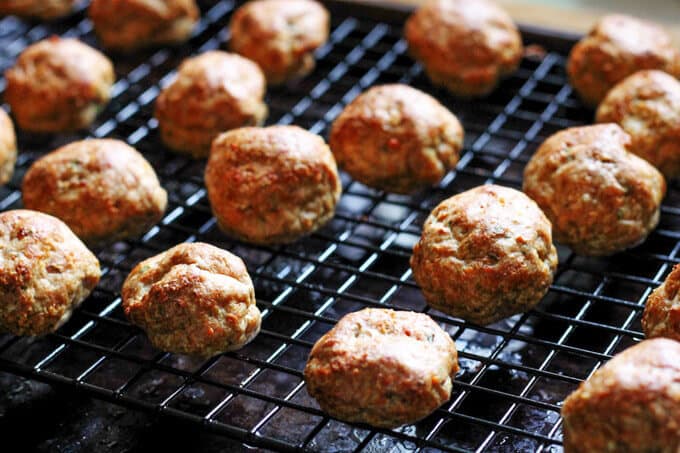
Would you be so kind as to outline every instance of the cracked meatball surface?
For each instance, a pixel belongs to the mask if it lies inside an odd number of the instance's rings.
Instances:
[[[458,370],[456,347],[449,335],[427,315],[413,312],[384,309],[365,309],[345,316],[333,328],[316,342],[310,354],[304,372],[308,393],[315,398],[323,410],[334,417],[351,422],[367,423],[374,426],[390,428],[417,421],[425,417],[450,398],[453,378]]]
[[[93,23],[95,32],[105,48],[127,52],[141,48],[167,44],[175,44],[187,41],[199,19],[200,12],[194,0],[92,0],[88,9],[89,16]]]
[[[603,17],[596,23],[587,36],[580,40],[571,50],[567,65],[567,71],[570,83],[587,105],[595,107],[604,99],[609,90],[626,77],[640,70],[649,69],[658,69],[680,78],[680,51],[674,46],[671,36],[662,28],[656,24],[621,14],[612,14]]]
[[[205,357],[240,348],[252,340],[260,330],[260,312],[256,306],[253,284],[242,260],[229,252],[204,243],[184,243],[176,246],[160,254],[143,261],[134,268],[125,281],[122,291],[123,307],[127,318],[145,331],[154,347],[169,352]]]
[[[479,324],[488,324],[533,308],[548,291],[558,260],[556,250],[552,243],[551,224],[535,202],[517,190],[494,185],[485,185],[463,192],[444,201],[435,208],[425,222],[420,240],[414,247],[411,263],[414,278],[421,288],[428,304],[440,311]]]
[[[491,92],[497,85],[500,79],[512,74],[518,67],[523,52],[522,39],[516,26],[509,15],[496,4],[487,0],[429,0],[408,19],[405,26],[405,35],[411,54],[422,63],[427,74],[434,84],[443,86],[454,94],[462,96],[483,96]]]
[[[27,208],[45,212],[61,219],[87,244],[100,244],[139,236],[161,219],[167,204],[167,194],[161,186],[153,169],[142,155],[122,141],[109,139],[91,139],[71,143],[52,152],[33,163],[25,175],[22,186],[23,203]]]
[[[562,408],[564,443],[565,453],[613,452],[644,453],[677,453],[680,449],[680,343],[669,339],[653,339],[644,341],[618,354],[596,372],[565,400]]]
[[[596,121],[600,123],[618,123],[631,137],[630,151],[643,158],[659,169],[668,178],[680,176],[680,81],[662,71],[654,70],[645,70],[636,73],[626,78],[609,91],[597,110]]]
[[[457,118],[434,98],[427,94],[406,85],[395,84],[374,87],[359,96],[349,104],[334,122],[329,140],[329,144],[340,166],[357,180],[369,186],[397,193],[408,193],[418,189],[434,185],[457,163],[463,142],[463,129]]]
[[[65,16],[71,13],[75,6],[82,0],[0,0],[0,16],[5,15],[15,15],[46,20],[50,20]]]
[[[264,100],[266,85],[264,76],[257,64],[238,55],[220,51],[209,51],[183,61],[173,82],[162,91],[155,104],[155,116],[158,120],[161,138],[165,144],[175,151],[190,154],[194,157],[207,157],[213,140],[222,132],[245,126],[253,126],[262,124],[266,118],[268,110]]]
[[[578,254],[596,256],[609,255],[640,244],[659,223],[660,205],[666,190],[666,184],[662,174],[648,162],[629,152],[631,144],[630,136],[614,123],[566,129],[555,134],[543,142],[526,167],[524,174],[523,191],[538,203],[552,223],[555,240],[569,246]]]
[[[12,177],[17,156],[17,145],[15,132],[13,124],[11,120],[4,110],[0,109],[0,185],[6,184]]]
[[[247,2],[234,13],[230,22],[230,49],[256,62],[263,70],[269,84],[280,84],[292,79],[300,78],[310,73],[315,67],[314,51],[328,41],[330,22],[329,12],[319,3],[312,0],[257,0]]]
[[[665,337],[680,341],[680,298],[678,293],[680,289],[680,265],[676,265],[663,283],[651,293],[647,300],[642,320],[643,331],[648,338],[659,337]]]
[[[49,215],[29,210],[13,210],[0,213],[0,328],[16,335],[43,335],[56,330],[70,318],[72,310],[82,303],[100,280],[100,267],[97,259],[63,222]]]
[[[38,132],[56,132],[77,130],[88,127],[94,120],[99,112],[109,101],[111,88],[115,79],[112,63],[105,55],[73,38],[61,38],[54,36],[28,46],[19,56],[14,66],[5,72],[6,82],[5,99],[11,107],[13,115],[19,127],[27,131]]]
[[[230,236],[252,243],[286,243],[291,242],[318,229],[332,218],[342,190],[335,161],[332,154],[322,138],[296,126],[273,126],[265,128],[242,128],[222,134],[214,142],[205,173],[205,181],[212,210],[221,229]]]

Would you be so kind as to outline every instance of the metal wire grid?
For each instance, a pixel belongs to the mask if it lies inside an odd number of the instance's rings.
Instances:
[[[559,246],[560,266],[550,292],[536,310],[487,327],[473,325],[428,308],[411,277],[408,260],[426,215],[439,201],[468,188],[492,181],[519,189],[523,167],[542,139],[559,129],[589,122],[593,113],[583,109],[566,84],[563,55],[553,51],[538,59],[524,59],[519,71],[483,102],[459,101],[432,87],[418,66],[407,55],[399,24],[373,20],[358,7],[335,11],[330,42],[318,51],[318,69],[304,81],[269,92],[270,123],[297,124],[323,136],[343,106],[371,84],[403,82],[433,94],[459,116],[466,130],[465,147],[458,167],[435,188],[408,197],[375,191],[343,177],[344,192],[335,217],[324,229],[290,246],[268,247],[247,245],[226,238],[219,232],[210,211],[202,181],[204,164],[168,152],[160,143],[151,110],[155,98],[184,56],[223,46],[227,36],[224,27],[235,3],[204,1],[202,23],[188,46],[115,59],[118,78],[111,104],[89,132],[48,139],[19,134],[21,152],[14,181],[0,191],[0,210],[21,207],[19,184],[30,162],[58,145],[87,136],[120,138],[137,147],[152,162],[171,197],[165,218],[138,241],[120,242],[98,251],[104,273],[99,287],[59,332],[39,339],[0,336],[0,369],[75,388],[93,396],[197,424],[254,446],[286,451],[517,451],[561,451],[560,401],[613,354],[641,338],[639,319],[644,299],[678,261],[680,210],[675,208],[680,192],[670,186],[659,227],[642,246],[609,259],[580,257]],[[312,344],[344,314],[368,306],[389,307],[427,312],[456,339],[462,368],[455,381],[451,400],[422,422],[391,431],[346,424],[325,416],[306,392],[301,372]],[[250,269],[263,317],[263,332],[243,350],[201,361],[152,350],[144,335],[125,320],[120,307],[119,288],[134,264],[182,241],[207,241],[242,256]],[[95,45],[90,23],[80,14],[50,26],[30,25],[11,18],[0,19],[0,69],[6,69],[25,45],[54,33],[76,37]]]

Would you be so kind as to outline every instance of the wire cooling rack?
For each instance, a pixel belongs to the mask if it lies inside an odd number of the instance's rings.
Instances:
[[[641,338],[640,315],[645,298],[679,259],[680,218],[678,185],[670,185],[659,227],[642,246],[611,258],[583,258],[559,246],[560,264],[552,288],[536,310],[482,328],[428,309],[412,278],[408,260],[426,214],[443,199],[477,185],[493,182],[519,189],[524,166],[542,140],[559,129],[591,122],[593,112],[584,109],[565,82],[565,51],[571,43],[548,33],[524,33],[525,41],[543,46],[524,59],[519,70],[483,101],[460,101],[431,86],[419,66],[407,56],[401,30],[406,12],[334,3],[331,41],[317,52],[319,66],[309,78],[268,92],[269,124],[296,124],[325,136],[332,121],[349,101],[371,85],[402,82],[431,93],[458,115],[466,130],[465,147],[456,171],[448,174],[437,187],[409,196],[387,194],[366,187],[343,176],[344,192],[333,220],[325,228],[292,245],[272,247],[246,245],[222,236],[212,218],[202,178],[205,163],[172,154],[160,142],[152,113],[154,100],[184,56],[224,46],[228,37],[225,26],[236,4],[231,1],[201,2],[202,22],[187,45],[114,58],[117,76],[111,103],[88,132],[44,138],[19,133],[20,154],[16,174],[9,185],[0,189],[0,211],[21,207],[20,182],[26,169],[36,158],[62,144],[85,137],[116,137],[138,148],[152,162],[169,194],[169,207],[163,220],[137,241],[118,242],[97,252],[103,268],[103,279],[92,295],[59,332],[37,339],[0,335],[0,370],[70,387],[92,396],[199,425],[252,446],[284,451],[561,451],[560,401],[607,359]],[[312,344],[344,314],[369,306],[428,312],[456,340],[462,369],[455,380],[451,400],[419,423],[390,431],[343,423],[325,416],[306,392],[301,372]],[[203,361],[160,352],[151,348],[144,335],[124,319],[118,291],[129,270],[139,261],[184,241],[207,241],[244,257],[253,278],[259,307],[263,313],[263,332],[244,349]],[[24,46],[53,34],[76,37],[97,46],[90,23],[82,12],[49,25],[30,24],[11,17],[0,20],[0,69],[7,69]]]

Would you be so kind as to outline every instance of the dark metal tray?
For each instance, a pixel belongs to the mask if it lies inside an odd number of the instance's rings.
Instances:
[[[482,101],[461,101],[430,85],[418,64],[408,57],[400,28],[407,11],[328,2],[334,14],[331,41],[318,51],[318,69],[305,80],[269,91],[270,123],[297,124],[323,136],[344,105],[370,85],[402,81],[434,95],[459,116],[466,130],[465,147],[458,167],[435,188],[405,197],[372,190],[343,176],[344,192],[334,220],[319,232],[292,245],[276,247],[252,246],[228,239],[220,233],[211,214],[202,180],[204,163],[170,153],[160,143],[152,110],[155,97],[184,56],[225,45],[227,21],[236,4],[232,1],[200,1],[203,19],[188,45],[114,58],[117,75],[113,100],[88,132],[44,138],[19,133],[20,155],[16,174],[9,185],[0,189],[0,211],[21,207],[20,182],[27,167],[38,157],[64,143],[89,136],[121,138],[139,149],[152,162],[171,198],[165,219],[137,241],[120,242],[97,251],[105,273],[99,287],[59,332],[38,339],[0,336],[0,370],[70,387],[89,395],[195,424],[253,446],[286,451],[561,451],[560,401],[606,360],[642,337],[639,320],[644,299],[679,259],[680,218],[678,186],[670,185],[659,227],[642,246],[611,258],[582,258],[559,246],[560,264],[553,287],[536,310],[484,328],[429,310],[411,276],[408,259],[425,217],[438,202],[460,191],[492,181],[519,189],[524,165],[543,139],[559,129],[591,122],[593,112],[583,108],[565,81],[565,54],[572,42],[568,37],[524,27],[525,41],[545,47],[547,53],[523,60],[520,70]],[[453,336],[460,351],[462,370],[456,378],[451,400],[422,422],[395,430],[379,430],[346,424],[325,416],[306,392],[301,372],[311,345],[343,315],[366,306],[383,306],[427,312]],[[243,256],[254,279],[259,306],[263,311],[263,332],[245,349],[204,361],[153,351],[143,334],[124,319],[118,294],[125,276],[137,262],[182,241],[207,241]],[[0,19],[0,69],[7,69],[24,46],[53,34],[74,36],[96,46],[91,25],[82,12],[49,25],[32,24],[12,18]]]

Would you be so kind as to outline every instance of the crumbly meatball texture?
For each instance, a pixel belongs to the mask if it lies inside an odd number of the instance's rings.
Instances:
[[[675,47],[669,34],[658,25],[625,15],[614,14],[605,16],[598,21],[587,35],[573,47],[568,60],[567,69],[570,83],[587,105],[595,107],[602,101],[609,90],[626,77],[640,70],[657,69],[667,72],[676,77],[680,77],[680,51]]]
[[[332,218],[341,193],[341,185],[333,155],[321,137],[295,126],[273,126],[266,128],[242,128],[222,134],[214,142],[205,172],[205,181],[212,210],[222,231],[234,237],[251,243],[286,243],[291,242],[319,228]]]
[[[255,0],[247,3],[238,9],[232,17],[230,24],[230,46],[233,51],[253,60],[262,68],[269,83],[276,85],[308,74],[315,68],[314,51],[328,40],[330,21],[329,12],[319,3],[312,0]]]
[[[13,174],[17,156],[17,145],[15,131],[11,120],[4,110],[0,109],[0,185],[6,184],[11,178]]]
[[[98,38],[106,48],[126,52],[141,48],[167,44],[174,44],[186,41],[191,34],[199,19],[200,12],[194,0],[92,0],[88,11]]]
[[[457,118],[434,98],[409,86],[396,84],[374,87],[362,94],[349,104],[334,122],[329,143],[339,165],[357,180],[369,186],[396,193],[409,193],[421,188],[434,185],[457,163],[463,142],[463,129]]]
[[[246,126],[262,125],[267,115],[268,109],[263,99],[266,91],[266,83],[263,73],[255,63],[238,55],[220,51],[208,51],[198,56],[187,59],[180,66],[176,79],[162,91],[156,102],[155,115],[158,120],[161,137],[165,144],[176,151],[190,154],[195,157],[207,157],[214,138],[224,131]]]
[[[175,353],[206,357],[241,348],[255,337],[260,330],[261,316],[256,304],[253,285],[243,261],[238,257],[226,251],[204,243],[184,243],[176,246],[137,265],[126,279],[122,290],[123,308],[130,321],[143,329],[156,348]]]
[[[121,141],[109,139],[92,139],[75,142],[64,146],[36,161],[25,175],[22,187],[23,202],[27,208],[47,213],[61,219],[86,243],[95,245],[139,236],[160,220],[166,208],[167,196],[150,164],[133,148]]]
[[[653,339],[644,341],[617,355],[595,373],[564,401],[562,410],[565,452],[578,453],[600,452],[657,453],[677,453],[680,449],[680,343],[669,339]]]
[[[75,39],[51,37],[27,47],[19,56],[14,66],[5,72],[7,84],[4,98],[10,105],[17,124],[24,130],[36,132],[58,132],[82,129],[88,127],[94,120],[98,113],[109,101],[111,87],[115,79],[112,63],[105,55]]]
[[[680,265],[676,265],[663,283],[651,293],[647,300],[645,309],[642,320],[643,331],[648,338],[659,337],[665,337],[680,341],[680,296],[678,293],[680,289]]]
[[[535,203],[521,192],[501,186],[485,185],[467,191],[449,198],[438,205],[426,220],[420,240],[414,247],[411,263],[414,278],[421,288],[429,305],[443,312],[479,324],[488,324],[533,308],[549,289],[558,261],[556,250],[552,243],[551,224]]]
[[[598,108],[596,118],[598,123],[617,123],[630,135],[632,140],[630,151],[642,157],[656,167],[668,178],[680,176],[680,81],[659,70],[645,70],[636,73],[628,77],[611,89]]]
[[[13,15],[48,20],[54,19],[65,16],[72,12],[76,4],[80,3],[80,0],[0,0],[0,16],[5,15]]]
[[[523,191],[538,203],[552,223],[555,240],[569,246],[578,254],[596,256],[609,255],[640,244],[658,224],[661,202],[666,192],[666,184],[662,174],[646,161],[629,152],[631,144],[630,136],[614,123],[566,129],[551,136],[541,145],[526,167],[524,174]]]
[[[49,215],[27,210],[14,210],[0,213],[0,328],[16,335],[42,335],[54,331],[69,319],[72,310],[84,300],[98,283],[100,276],[100,267],[97,259],[63,222]]]
[[[365,309],[345,316],[313,346],[304,373],[308,393],[316,399],[322,409],[332,416],[346,421],[367,423],[374,426],[390,428],[417,421],[425,417],[450,398],[453,378],[458,370],[456,347],[450,336],[437,325],[429,316],[419,313],[381,309]]]
[[[405,27],[405,34],[411,54],[422,63],[427,74],[434,83],[445,87],[454,94],[462,96],[483,96],[491,92],[502,78],[512,74],[517,68],[521,59],[523,50],[521,37],[517,28],[508,14],[494,3],[487,0],[430,0],[418,9],[407,21]]]

